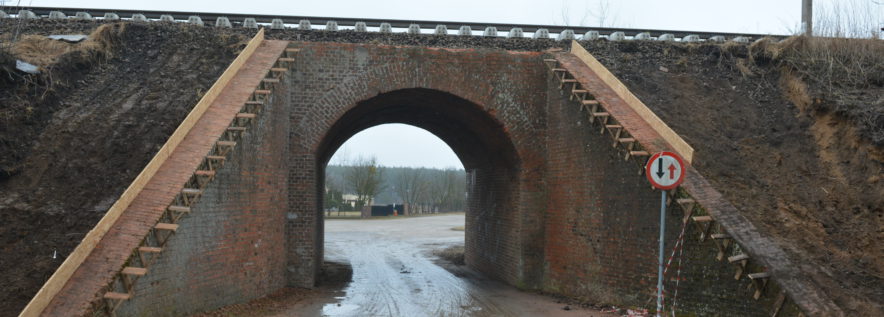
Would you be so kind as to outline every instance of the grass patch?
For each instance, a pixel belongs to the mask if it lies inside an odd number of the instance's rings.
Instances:
[[[837,38],[796,36],[778,43],[768,39],[756,42],[750,46],[749,59],[758,65],[772,64],[779,67],[786,74],[784,84],[787,96],[806,111],[824,113],[832,112],[851,121],[861,136],[876,146],[884,146],[884,98],[880,97],[884,94],[884,53],[884,41],[877,39]]]
[[[82,54],[87,60],[94,59],[105,59],[111,57],[114,48],[120,40],[120,35],[125,31],[125,24],[104,24],[95,29],[86,40],[76,43],[69,43],[64,41],[56,40],[40,35],[25,35],[13,43],[11,47],[11,53],[17,57],[27,62],[44,68],[57,63],[66,55],[75,54]]]
[[[464,255],[465,249],[463,245],[455,245],[442,249],[433,251],[433,255],[437,256],[456,265],[465,265]]]

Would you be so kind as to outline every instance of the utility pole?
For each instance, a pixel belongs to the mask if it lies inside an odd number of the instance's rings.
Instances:
[[[812,27],[813,10],[812,9],[812,0],[802,0],[802,20],[801,29],[804,35],[813,36]]]

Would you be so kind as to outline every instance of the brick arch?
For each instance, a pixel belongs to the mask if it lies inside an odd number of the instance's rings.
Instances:
[[[321,167],[325,165],[340,146],[358,132],[380,124],[397,123],[411,125],[427,130],[441,139],[454,151],[467,170],[493,165],[515,171],[519,169],[519,161],[518,154],[503,124],[477,104],[449,93],[425,88],[410,88],[383,93],[369,99],[358,102],[339,118],[329,129],[317,147],[317,161]]]
[[[545,152],[547,71],[541,61],[541,53],[475,49],[434,49],[354,44],[300,43],[301,49],[289,85],[291,93],[288,156],[289,164],[289,220],[286,225],[287,241],[287,268],[289,285],[312,287],[322,258],[323,237],[322,201],[325,165],[338,147],[357,132],[382,123],[403,123],[423,128],[446,142],[458,156],[468,171],[469,200],[467,209],[466,258],[468,265],[515,285],[534,286],[539,284],[542,272],[543,227],[540,221],[544,205],[541,186]]]

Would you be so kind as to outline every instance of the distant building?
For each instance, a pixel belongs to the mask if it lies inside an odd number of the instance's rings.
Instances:
[[[355,208],[358,198],[359,197],[355,194],[342,194],[342,199],[343,203],[348,205],[352,208]],[[374,200],[372,199],[366,203],[367,207],[372,205]]]

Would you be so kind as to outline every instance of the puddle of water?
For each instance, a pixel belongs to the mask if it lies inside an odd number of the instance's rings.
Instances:
[[[355,221],[326,221],[325,235],[326,261],[349,263],[352,268],[352,280],[341,293],[288,310],[289,314],[300,316],[327,316],[331,317],[370,316],[453,316],[604,316],[583,309],[563,310],[564,304],[559,304],[550,298],[521,292],[510,286],[485,278],[481,274],[463,267],[458,267],[456,275],[433,262],[435,258],[429,254],[428,249],[440,249],[457,244],[463,245],[463,231],[454,231],[449,228],[463,225],[464,215],[385,220]]]

